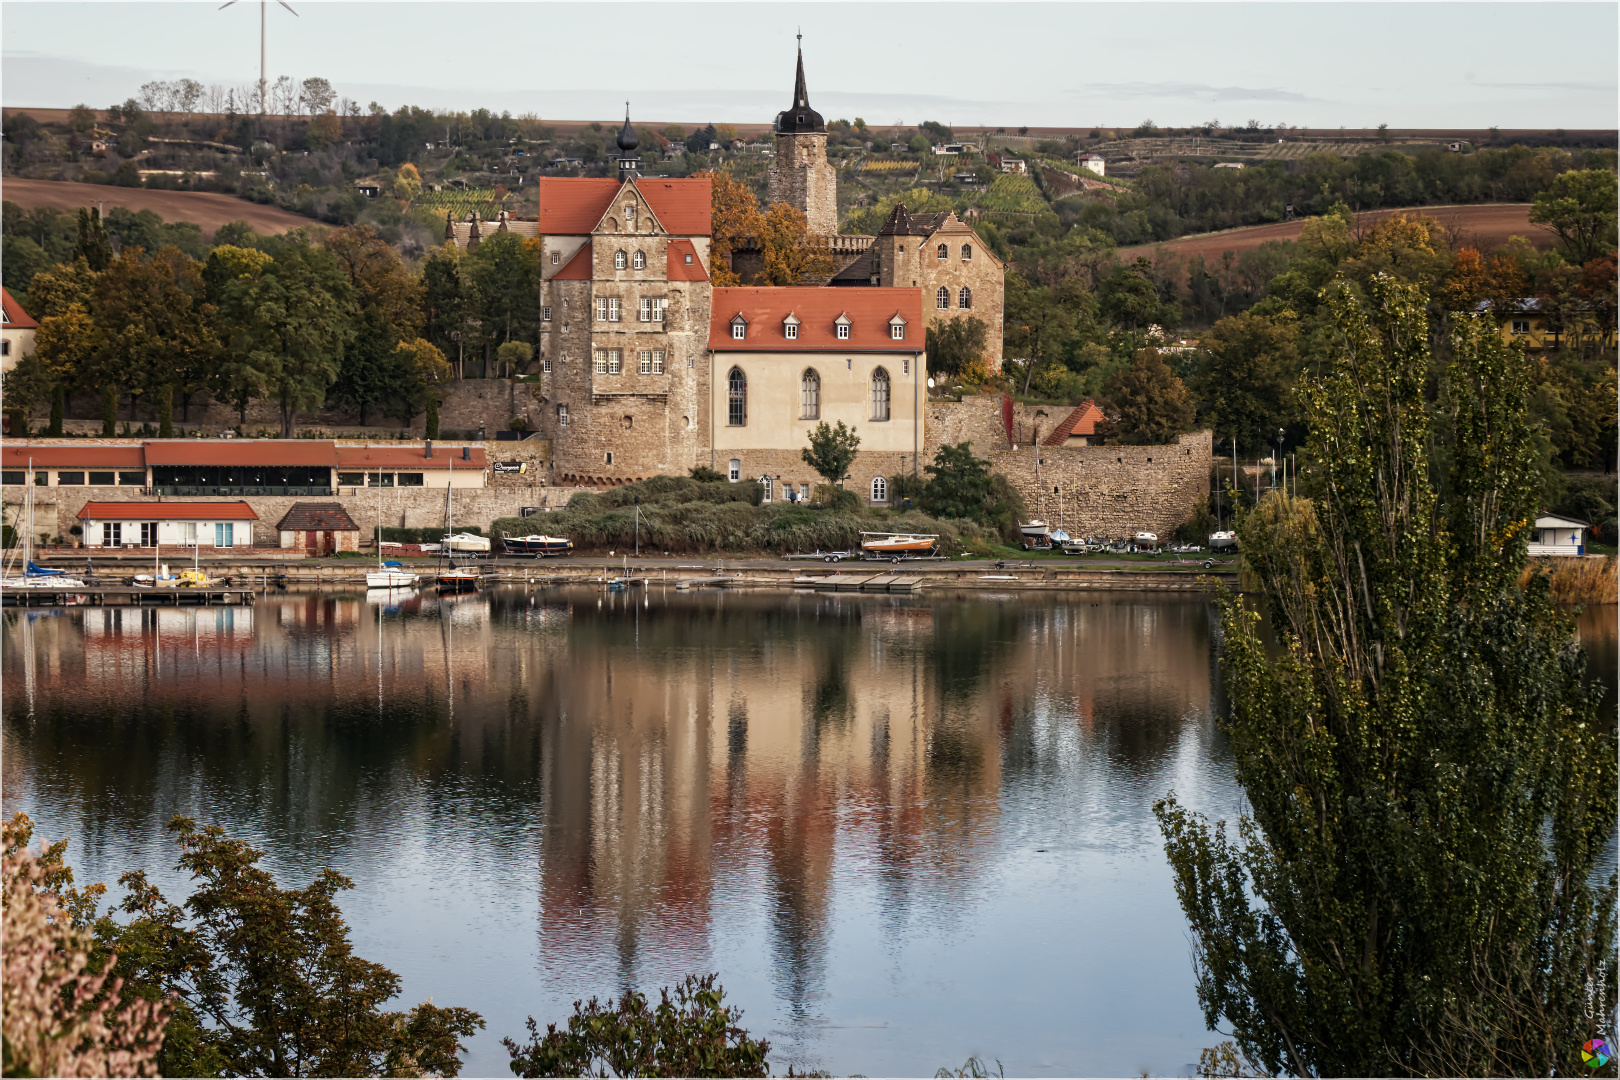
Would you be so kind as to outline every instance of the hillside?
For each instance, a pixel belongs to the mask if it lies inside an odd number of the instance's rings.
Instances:
[[[19,178],[8,176],[0,184],[0,197],[29,210],[46,206],[71,211],[88,206],[123,207],[134,211],[151,210],[169,222],[192,222],[209,235],[226,222],[245,220],[260,234],[281,234],[291,229],[318,224],[312,220],[272,207],[217,193],[171,191]]]

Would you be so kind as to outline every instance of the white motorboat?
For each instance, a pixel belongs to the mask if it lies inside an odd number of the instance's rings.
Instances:
[[[378,589],[407,588],[416,584],[418,579],[416,574],[396,568],[385,568],[375,571],[371,571],[366,574],[366,584],[368,589]]]
[[[1048,524],[1037,519],[1018,526],[1020,532],[1023,536],[1031,538],[1041,538],[1047,536],[1049,531]]]
[[[488,554],[491,549],[491,542],[489,538],[475,534],[462,532],[445,536],[442,543],[444,549],[451,552],[477,554]]]
[[[1227,550],[1237,547],[1238,541],[1235,531],[1218,531],[1210,534],[1208,545],[1211,550]]]

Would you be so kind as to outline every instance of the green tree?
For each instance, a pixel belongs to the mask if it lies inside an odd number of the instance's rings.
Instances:
[[[85,259],[91,270],[98,272],[105,270],[113,259],[112,247],[102,220],[99,207],[79,210],[78,231],[78,243],[75,253],[76,257]]]
[[[466,347],[470,342],[472,307],[469,288],[464,277],[464,259],[454,243],[448,242],[429,254],[422,264],[421,275],[423,290],[423,335],[446,356],[455,358],[457,376],[462,373]]]
[[[526,342],[518,341],[509,341],[500,345],[496,350],[497,373],[512,377],[522,373],[522,368],[527,365],[533,354],[533,347]]]
[[[1617,175],[1607,167],[1564,172],[1555,177],[1547,189],[1535,195],[1530,215],[1531,222],[1555,234],[1572,262],[1581,264],[1615,249],[1617,244]]]
[[[1099,300],[1101,312],[1112,324],[1132,332],[1169,321],[1155,286],[1140,266],[1120,268],[1102,283],[1099,289]]]
[[[303,242],[288,242],[257,280],[234,280],[226,286],[221,307],[232,333],[228,352],[248,370],[239,372],[234,384],[244,391],[256,382],[277,399],[283,437],[292,437],[298,412],[319,406],[338,374],[345,349],[353,336],[354,288],[329,252]]]
[[[284,889],[258,864],[264,853],[229,837],[217,825],[198,829],[193,820],[177,816],[169,823],[181,850],[177,868],[190,873],[194,887],[183,905],[173,905],[139,870],[122,875],[126,896],[116,909],[122,918],[103,917],[95,926],[102,947],[116,952],[126,998],[173,1001],[173,1011],[158,1065],[164,1075],[214,1076],[458,1075],[464,1039],[484,1023],[475,1011],[424,1003],[406,1012],[383,1012],[382,1005],[399,992],[400,980],[390,969],[355,956],[336,897],[353,883],[327,868],[305,889]]]
[[[370,225],[359,225],[332,231],[322,238],[321,246],[331,253],[349,280],[361,310],[379,309],[397,338],[408,339],[419,335],[422,321],[423,285],[409,274],[397,252]]]
[[[66,311],[76,304],[86,311],[91,309],[97,272],[91,269],[88,261],[81,256],[70,261],[56,265],[34,276],[29,286],[29,312],[34,318],[41,320]]]
[[[1222,720],[1249,807],[1235,837],[1167,798],[1156,805],[1181,904],[1191,924],[1199,995],[1207,1024],[1229,1023],[1239,1051],[1274,1075],[1572,1075],[1581,1068],[1579,1047],[1614,1010],[1616,877],[1595,888],[1592,875],[1613,833],[1616,806],[1615,727],[1597,719],[1598,689],[1585,684],[1583,654],[1541,577],[1520,591],[1527,528],[1540,498],[1523,360],[1487,318],[1458,317],[1444,358],[1431,357],[1423,290],[1381,276],[1368,306],[1342,285],[1327,294],[1338,345],[1323,375],[1308,386],[1312,502],[1274,493],[1238,523],[1246,562],[1262,592],[1269,634],[1259,613],[1232,596],[1224,600],[1226,715]]]
[[[75,132],[84,133],[91,131],[94,127],[96,122],[95,112],[87,104],[81,103],[76,105],[69,111],[68,122],[69,128]]]
[[[356,413],[360,424],[365,425],[372,410],[381,404],[392,399],[403,380],[412,376],[408,362],[398,351],[398,340],[381,310],[374,307],[359,315],[353,342],[344,351],[337,375],[327,394],[329,400]]]
[[[1300,366],[1297,321],[1286,316],[1271,318],[1248,313],[1219,320],[1203,340],[1204,353],[1190,380],[1190,387],[1197,399],[1199,422],[1213,430],[1218,438],[1237,437],[1241,446],[1251,449],[1270,444],[1278,428],[1294,422],[1292,387]]]
[[[1054,288],[1033,285],[1019,273],[1008,272],[1005,281],[1004,317],[1004,365],[1015,375],[1022,374],[1022,392],[1028,394],[1034,377],[1048,365],[1061,362],[1071,347],[1077,332],[1077,323],[1073,306],[1065,305]]]
[[[576,1003],[564,1031],[549,1023],[543,1037],[532,1015],[527,1021],[529,1040],[526,1046],[508,1038],[501,1039],[511,1058],[510,1069],[518,1077],[590,1076],[645,1077],[768,1077],[768,1041],[752,1039],[739,1024],[741,1009],[724,1003],[724,991],[711,973],[702,977],[690,976],[672,989],[663,988],[658,1006],[650,1009],[645,995],[629,989],[615,1002],[610,998],[605,1005],[593,996],[587,1004]]]
[[[861,441],[854,428],[847,427],[841,419],[834,427],[823,421],[808,436],[809,446],[801,451],[802,459],[830,484],[840,486],[847,477],[854,461]]]
[[[957,316],[947,320],[931,324],[927,329],[926,344],[929,371],[939,373],[974,384],[982,383],[988,374],[985,357],[988,347],[988,325],[976,316]]]
[[[928,476],[917,499],[918,508],[937,518],[956,519],[963,518],[991,525],[1006,536],[1025,515],[1025,506],[1021,497],[1001,475],[990,473],[990,462],[974,456],[970,442],[943,445],[936,454],[933,464],[923,467]]]
[[[1156,349],[1148,348],[1134,352],[1129,367],[1113,375],[1107,383],[1101,405],[1108,417],[1107,435],[1116,441],[1129,444],[1161,444],[1173,441],[1176,436],[1190,429],[1195,420],[1196,412],[1192,397],[1183,383],[1171,370]]]
[[[540,332],[539,288],[542,262],[542,246],[538,240],[520,237],[510,232],[496,232],[465,257],[461,264],[471,295],[481,346],[487,357],[499,343],[515,340],[537,340]]]
[[[99,346],[86,376],[100,385],[118,385],[134,399],[167,397],[178,387],[188,400],[205,382],[219,348],[209,311],[205,311],[206,289],[198,264],[172,246],[162,248],[146,261],[140,248],[127,248],[97,277],[92,312],[100,333]]]

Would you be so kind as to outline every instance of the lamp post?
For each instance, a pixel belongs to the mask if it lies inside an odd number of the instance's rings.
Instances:
[[[1277,474],[1277,463],[1282,461],[1281,447],[1285,432],[1283,428],[1279,427],[1277,434],[1277,453],[1274,459],[1273,474],[1273,486],[1276,487]]]
[[[639,559],[639,493],[634,498],[634,512],[635,516],[634,521],[635,541],[634,539],[635,555]]]

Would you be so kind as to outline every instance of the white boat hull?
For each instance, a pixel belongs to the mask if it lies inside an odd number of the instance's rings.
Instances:
[[[403,588],[417,584],[417,574],[397,570],[369,571],[366,576],[366,584],[368,588]]]

